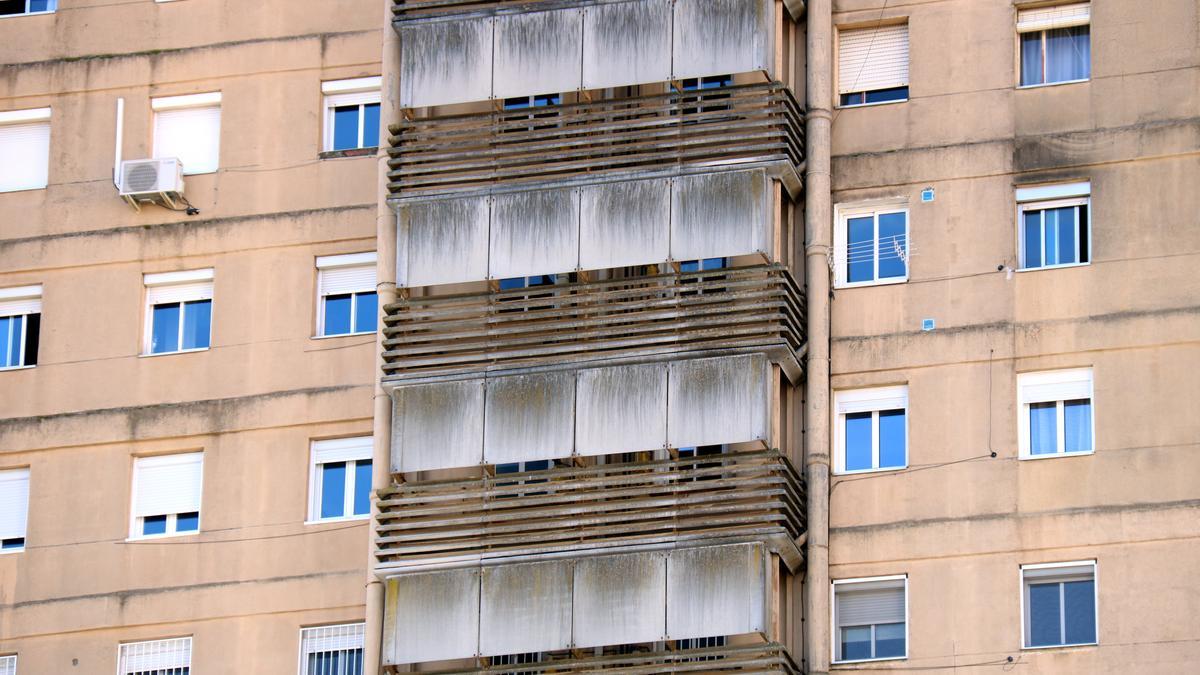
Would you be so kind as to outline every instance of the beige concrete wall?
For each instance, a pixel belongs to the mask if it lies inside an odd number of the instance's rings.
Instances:
[[[1193,272],[1200,254],[1197,184],[1200,180],[1200,8],[1191,0],[1162,0],[1150,3],[1092,2],[1092,79],[1086,83],[1017,90],[1014,4],[1007,0],[932,2],[835,1],[835,25],[907,17],[910,29],[910,101],[837,112],[833,127],[834,203],[898,196],[909,199],[912,250],[908,284],[837,290],[832,305],[832,385],[836,389],[906,382],[909,388],[909,470],[834,479],[831,502],[831,576],[835,579],[892,574],[909,574],[910,645],[908,661],[881,663],[881,670],[959,666],[957,672],[992,672],[1010,655],[1025,673],[1184,673],[1200,662],[1200,587],[1193,578],[1200,556],[1196,541],[1200,504],[1200,424],[1193,410],[1200,393],[1194,374],[1200,363],[1200,283]],[[1018,461],[1016,374],[1079,365],[1094,368],[1095,455],[1036,461]],[[1097,559],[1099,645],[1043,650],[1021,649],[1020,564]],[[1088,179],[1092,182],[1092,265],[1008,274],[998,267],[1017,267],[1015,185]],[[920,189],[935,187],[935,202],[920,203]],[[920,331],[924,317],[937,320],[934,332]]]
[[[45,288],[38,367],[0,373],[0,468],[31,468],[30,514],[25,552],[0,555],[0,654],[18,653],[21,673],[113,673],[118,642],[194,635],[193,664],[203,673],[295,673],[300,627],[362,620],[367,521],[308,525],[310,440],[371,433],[374,338],[367,336],[315,339],[315,256],[374,250],[377,182],[375,157],[321,159],[322,80],[380,75],[382,9],[378,0],[112,2],[63,0],[54,15],[0,19],[0,110],[52,107],[49,187],[0,195],[0,287],[39,283]],[[202,212],[193,218],[152,206],[137,213],[118,199],[112,180],[116,98],[125,98],[124,158],[148,157],[152,142],[151,96],[222,91],[220,170],[186,178],[187,196]],[[133,457],[186,450],[205,452],[201,531],[198,535],[128,543]],[[214,271],[212,348],[198,353],[143,357],[144,273],[213,267]]]

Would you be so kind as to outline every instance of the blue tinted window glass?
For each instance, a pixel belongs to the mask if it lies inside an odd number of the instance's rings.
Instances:
[[[550,460],[536,460],[534,461],[525,462],[525,471],[532,471],[545,470],[550,467]]]
[[[373,292],[367,293],[360,293],[356,295],[355,310],[355,319],[354,332],[372,332],[376,331],[378,306],[377,293]]]
[[[346,462],[333,462],[321,465],[321,499],[320,518],[327,518],[340,517],[345,515],[344,511],[346,474]]]
[[[1058,583],[1049,583],[1045,584],[1030,584],[1029,589],[1030,646],[1044,646],[1061,644],[1060,623],[1060,592]]]
[[[159,515],[157,516],[148,516],[143,518],[143,535],[164,534],[166,531],[167,515]]]
[[[877,625],[875,631],[875,658],[881,658],[900,657],[905,655],[905,623],[900,623]]]
[[[848,219],[847,260],[847,282],[869,281],[874,279],[874,216],[867,216]]]
[[[900,87],[877,90],[865,92],[865,102],[870,103],[875,103],[891,101],[904,100],[908,99],[908,86]]]
[[[380,104],[368,104],[364,106],[363,123],[363,147],[377,147],[378,143],[380,127]]]
[[[323,335],[334,335],[347,334],[351,332],[351,296],[347,294],[326,296],[324,300],[324,320]]]
[[[4,550],[24,548],[25,544],[25,540],[22,536],[17,538],[11,538],[0,540],[0,549],[6,549]]]
[[[841,660],[850,660],[867,659],[871,658],[871,629],[869,625],[862,627],[841,627]]]
[[[517,463],[496,464],[496,474],[516,473],[520,471],[520,465]]]
[[[1090,64],[1090,26],[1071,27],[1046,31],[1046,82],[1060,82],[1085,79],[1089,78]]]
[[[1035,455],[1055,453],[1057,449],[1056,402],[1046,402],[1044,403],[1031,403],[1029,409],[1030,453]]]
[[[1069,452],[1084,452],[1093,450],[1091,432],[1091,400],[1085,400],[1064,401],[1064,451]]]
[[[359,105],[335,107],[334,112],[334,123],[333,150],[340,150],[351,149],[359,147],[358,143],[359,131]]]
[[[180,303],[157,305],[153,306],[151,353],[160,353],[176,351],[179,349],[179,323]]]
[[[1063,590],[1064,602],[1065,637],[1067,644],[1074,644],[1091,643],[1096,641],[1095,626],[1095,607],[1094,580],[1065,582]]]
[[[684,261],[680,263],[680,268],[681,272],[694,272],[699,271],[700,267],[700,261],[696,260],[689,261]]]
[[[189,512],[178,514],[176,518],[176,532],[192,532],[198,530],[199,512]]]
[[[20,337],[22,317],[1,317],[0,322],[0,367],[10,367],[19,365],[20,353]]]
[[[1055,217],[1053,221],[1056,225],[1057,233],[1058,257],[1057,264],[1069,264],[1079,262],[1076,254],[1077,244],[1077,238],[1076,207],[1065,207],[1051,210]],[[1048,218],[1048,228],[1051,222]]]
[[[1043,80],[1041,32],[1021,33],[1021,85],[1041,84]]]
[[[1048,265],[1052,265],[1057,264],[1058,258],[1057,215],[1055,211],[1051,209],[1043,211],[1043,227],[1042,234],[1044,242],[1044,253],[1043,264]]]
[[[499,282],[499,286],[500,290],[509,290],[518,289],[526,287],[526,279],[522,276],[517,278],[513,278],[501,279]]]
[[[29,11],[33,12],[52,11],[56,9],[56,4],[57,0],[30,0],[29,5]]]
[[[901,277],[905,275],[906,265],[905,259],[907,255],[906,218],[906,213],[880,214],[878,223],[879,231],[878,239],[879,279]]]
[[[528,97],[516,97],[504,99],[504,109],[507,110],[521,109],[530,107],[530,101]]]
[[[711,270],[721,269],[728,266],[728,258],[721,257],[723,258],[714,258],[704,259],[701,264],[701,269],[706,271]]]
[[[1023,231],[1024,241],[1024,268],[1036,268],[1042,265],[1041,249],[1042,243],[1041,223],[1042,211],[1027,211],[1024,215]]]
[[[558,105],[561,101],[561,96],[558,94],[542,94],[534,97],[533,105],[536,107],[541,107],[551,105]]]
[[[880,411],[879,420],[880,468],[889,467],[904,467],[906,462],[905,410],[900,410]]]
[[[372,482],[372,460],[357,460],[355,464],[354,502],[353,511],[354,515],[361,515],[370,513],[370,494]]]
[[[184,302],[184,320],[183,349],[193,349],[206,348],[210,346],[211,306],[211,300]]]
[[[845,441],[846,449],[845,468],[849,471],[873,468],[872,463],[872,424],[870,411],[862,413],[850,413],[845,416]]]

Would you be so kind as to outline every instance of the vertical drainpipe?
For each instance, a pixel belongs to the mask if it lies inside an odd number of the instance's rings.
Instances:
[[[830,273],[828,258],[831,246],[832,209],[831,192],[832,14],[831,0],[809,0],[807,8],[807,89],[805,214],[806,228],[805,263],[808,307],[804,461],[807,484],[807,572],[805,582],[805,654],[808,673],[827,673],[829,669],[831,637],[829,554],[830,426],[829,404],[830,396]]]
[[[373,386],[373,442],[372,499],[366,572],[364,673],[379,673],[380,669],[385,590],[383,584],[374,574],[378,510],[374,496],[390,485],[391,399],[381,384],[383,360],[383,308],[396,300],[396,238],[395,217],[388,203],[388,152],[389,122],[400,120],[399,89],[400,51],[399,36],[392,27],[392,0],[385,0],[382,28],[381,103],[379,146],[377,157],[378,199],[376,225],[377,275],[377,295],[380,312],[379,331],[372,372]]]

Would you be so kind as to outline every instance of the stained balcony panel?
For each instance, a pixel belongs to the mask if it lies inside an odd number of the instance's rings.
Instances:
[[[392,439],[391,469],[395,473],[422,471],[450,467],[474,466],[481,463],[484,434],[484,382],[481,378],[472,380],[432,383],[401,388],[393,392]]]
[[[577,397],[577,423],[575,445],[576,454],[587,456],[624,452],[631,448],[653,449],[667,447],[667,364],[645,364],[581,370],[578,374]]]
[[[625,181],[586,186],[581,189],[579,265],[581,269],[594,270],[648,264],[667,260],[670,256],[670,237],[672,181],[667,179],[650,179],[635,181]],[[767,221],[757,221],[756,226],[766,229]]]
[[[670,43],[661,37],[671,34],[672,0],[642,0],[637,2],[598,4],[587,9],[587,20],[584,25],[582,85],[584,89],[597,89],[667,81],[671,79],[671,54]]]
[[[581,9],[561,10],[508,14],[495,17],[494,32],[494,53],[493,98],[502,98],[579,89],[584,15]]]
[[[398,231],[397,254],[398,286],[436,285],[480,280],[488,277],[491,204],[488,197],[472,197],[459,199],[440,200],[410,205],[398,210],[397,221]]]
[[[493,21],[489,18],[406,25],[399,28],[403,57],[400,64],[400,94],[402,106],[411,108],[469,102],[489,99],[492,90],[493,38]]]
[[[739,442],[749,439],[767,439],[770,415],[767,406],[771,398],[769,390],[771,379],[768,361],[763,355],[751,354],[728,357],[674,361],[669,364],[669,399],[675,404],[668,408],[668,444],[672,447],[690,447]],[[720,414],[711,414],[719,409]]]
[[[774,58],[774,15],[773,0],[675,0],[672,61],[674,79],[701,77],[723,72],[771,71]]]
[[[572,580],[574,573],[572,561],[560,561],[529,563],[483,568],[481,580],[482,587],[479,634],[479,654],[487,656],[515,653],[561,650],[572,647]]]
[[[603,558],[582,558],[575,562],[573,635],[575,646],[580,648],[633,643],[649,635],[666,636],[666,569],[661,552],[647,552]]]
[[[393,577],[387,580],[384,628],[383,663],[388,664],[438,661],[477,655],[478,650],[480,617],[480,572],[477,568]]]
[[[732,545],[673,550],[667,556],[667,615],[669,637],[673,639],[695,638],[716,635],[732,635],[765,631],[767,625],[765,587],[767,560],[764,548],[751,546]]]
[[[649,652],[566,659],[547,659],[542,661],[511,666],[492,666],[461,670],[445,670],[433,671],[432,675],[539,675],[552,673],[556,675],[603,672],[609,675],[641,675],[669,673],[756,673],[788,675],[799,675],[803,672],[784,646],[777,642],[756,644]]]
[[[540,190],[496,195],[492,202],[490,257],[490,277],[499,279],[574,271],[577,265],[579,248],[579,190]]]
[[[575,397],[575,374],[570,372],[552,372],[487,379],[486,387],[483,454],[484,463],[491,464],[531,461],[569,456],[572,452],[573,444]]]
[[[690,260],[739,255],[746,251],[772,251],[768,238],[770,231],[761,224],[771,220],[771,185],[764,171],[739,171],[678,177],[673,183],[671,211],[671,257],[676,260]]]

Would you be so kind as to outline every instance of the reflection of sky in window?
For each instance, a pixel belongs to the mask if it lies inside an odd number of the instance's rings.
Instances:
[[[903,467],[906,463],[905,410],[890,410],[879,412],[879,424],[880,468],[891,467]]]
[[[872,427],[870,411],[860,413],[850,413],[845,415],[845,467],[848,471],[868,469],[872,468]]]
[[[1042,403],[1030,403],[1029,410],[1030,451],[1033,455],[1056,453],[1057,447],[1056,402],[1044,402]]]

